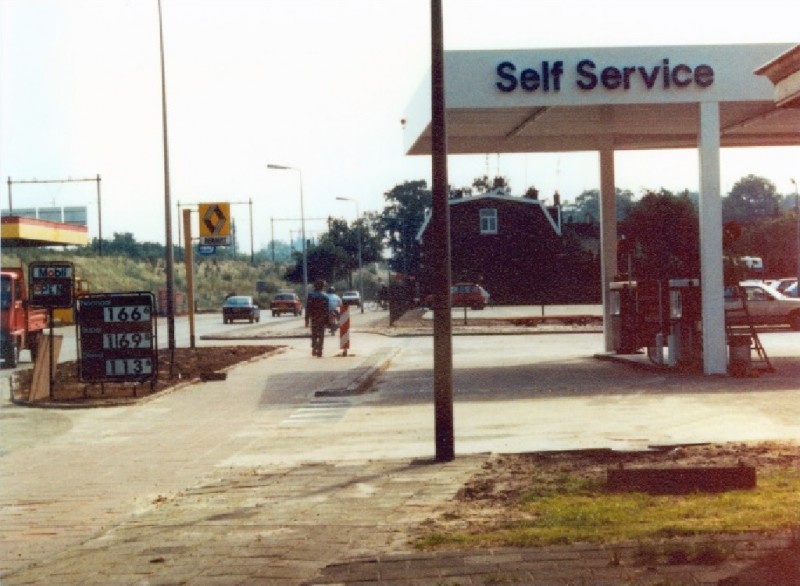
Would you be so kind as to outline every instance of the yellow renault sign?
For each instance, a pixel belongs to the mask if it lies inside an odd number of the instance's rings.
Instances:
[[[200,244],[207,246],[227,246],[231,244],[231,240],[230,203],[201,203],[199,206]]]

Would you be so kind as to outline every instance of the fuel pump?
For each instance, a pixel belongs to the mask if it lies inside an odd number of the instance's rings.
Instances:
[[[638,343],[638,316],[636,295],[637,287],[637,281],[616,281],[609,284],[609,294],[612,344],[616,353],[621,354],[633,354],[641,347]]]
[[[668,362],[670,366],[686,369],[699,369],[702,365],[702,311],[700,279],[669,279],[671,331],[668,342],[669,350]]]
[[[642,348],[647,348],[649,357],[658,364],[663,363],[662,352],[664,340],[669,324],[666,318],[667,301],[665,284],[655,280],[641,281],[623,280],[610,283],[609,290],[611,337],[615,351],[620,354],[628,354],[637,352]]]

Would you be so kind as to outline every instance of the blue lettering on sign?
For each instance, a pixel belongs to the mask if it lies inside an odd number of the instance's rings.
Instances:
[[[700,64],[695,67],[682,63],[673,66],[668,58],[663,58],[660,64],[651,66],[635,65],[618,66],[610,65],[600,69],[593,59],[585,58],[576,64],[576,85],[580,90],[590,91],[600,87],[609,90],[629,90],[636,87],[642,87],[647,90],[659,89],[683,88],[694,85],[700,88],[710,87],[714,82],[714,70],[710,65]],[[541,91],[546,92],[559,92],[561,88],[561,77],[564,72],[563,60],[551,62],[542,60],[540,68],[525,68],[518,72],[517,65],[507,60],[497,66],[496,73],[499,80],[494,85],[503,92],[512,92],[519,88],[527,92]]]
[[[563,70],[563,61],[556,61],[552,65],[547,61],[541,62],[541,69],[526,68],[520,72],[519,79],[515,76],[516,66],[512,63],[506,61],[497,66],[497,74],[503,81],[496,84],[501,91],[508,92],[514,91],[518,85],[524,90],[530,92],[540,89],[546,92],[551,91],[551,79],[553,91],[557,92],[561,90],[560,81]]]

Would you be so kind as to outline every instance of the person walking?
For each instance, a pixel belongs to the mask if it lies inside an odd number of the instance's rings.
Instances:
[[[335,334],[336,330],[338,329],[341,310],[343,303],[341,298],[336,293],[334,286],[330,286],[327,290],[328,300],[329,298],[330,326],[331,335]]]
[[[306,301],[305,322],[305,327],[311,327],[311,336],[312,356],[318,357],[322,357],[325,332],[326,327],[329,323],[329,299],[324,290],[325,284],[325,280],[316,280],[314,284],[314,290],[309,293]]]

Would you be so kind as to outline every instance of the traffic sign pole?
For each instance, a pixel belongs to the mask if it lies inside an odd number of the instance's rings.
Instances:
[[[191,244],[191,210],[183,209],[184,238],[185,260],[185,265],[187,284],[188,315],[190,334],[190,348],[195,349],[195,324],[193,270],[193,256]]]

